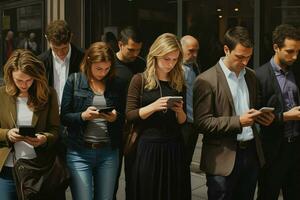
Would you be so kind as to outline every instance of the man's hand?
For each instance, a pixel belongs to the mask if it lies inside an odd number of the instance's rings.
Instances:
[[[297,107],[294,107],[288,111],[283,113],[283,120],[285,121],[296,120],[300,120],[300,106],[295,106]]]
[[[240,116],[240,122],[242,127],[252,126],[255,121],[255,120],[262,112],[259,111],[254,109],[250,109],[249,111]]]
[[[273,121],[275,117],[275,115],[271,112],[264,112],[258,116],[258,117],[254,120],[258,123],[264,126],[269,126]]]

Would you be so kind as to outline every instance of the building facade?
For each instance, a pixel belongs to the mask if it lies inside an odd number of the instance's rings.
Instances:
[[[74,34],[73,42],[84,49],[89,46],[92,42],[99,41],[104,33],[109,31],[112,32],[117,36],[119,29],[127,25],[135,25],[139,27],[144,34],[144,42],[142,56],[146,55],[149,47],[156,37],[162,33],[169,32],[176,34],[180,37],[186,34],[194,35],[200,42],[199,62],[203,69],[208,68],[216,63],[219,57],[223,54],[222,39],[225,32],[229,27],[240,25],[247,27],[253,35],[255,45],[254,50],[254,55],[250,63],[253,67],[257,67],[267,61],[273,53],[271,42],[271,35],[272,31],[278,24],[285,23],[289,23],[299,27],[300,25],[300,1],[296,0],[176,0],[62,0],[0,0],[0,13],[2,17],[0,21],[0,40],[2,45],[0,45],[0,64],[3,65],[7,52],[4,44],[9,31],[14,32],[13,41],[14,48],[20,48],[24,47],[24,43],[29,39],[31,32],[35,35],[34,39],[37,44],[37,54],[43,51],[48,47],[43,33],[48,23],[56,19],[62,19],[68,22]]]

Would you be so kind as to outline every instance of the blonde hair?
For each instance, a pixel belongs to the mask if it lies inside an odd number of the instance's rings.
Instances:
[[[85,74],[88,80],[89,81],[90,81],[92,76],[91,71],[91,67],[93,63],[102,62],[111,62],[111,66],[109,71],[105,78],[112,78],[115,74],[114,64],[115,60],[115,55],[113,51],[109,46],[109,45],[103,42],[96,42],[92,44],[91,45],[87,51],[86,49],[85,55],[82,61],[80,66],[81,72]]]
[[[154,42],[150,48],[149,53],[147,57],[147,67],[144,73],[145,81],[145,88],[149,90],[156,89],[159,85],[159,83],[156,75],[157,59],[162,57],[171,52],[178,51],[179,51],[179,55],[178,60],[176,64],[173,69],[169,72],[169,76],[170,80],[169,83],[172,88],[179,92],[183,91],[184,81],[184,77],[182,63],[183,58],[182,49],[179,41],[175,35],[170,33],[165,33],[161,35],[154,41]]]
[[[49,91],[48,83],[46,78],[46,74],[44,65],[31,51],[23,49],[19,49],[14,51],[4,66],[4,79],[5,83],[6,91],[9,95],[17,97],[20,92],[13,79],[12,73],[16,71],[20,71],[25,74],[29,76],[33,79],[33,83],[28,90],[28,100],[27,104],[29,108],[35,111],[42,109],[46,105],[48,101]]]

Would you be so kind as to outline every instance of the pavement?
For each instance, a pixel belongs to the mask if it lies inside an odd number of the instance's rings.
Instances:
[[[199,166],[201,154],[202,140],[202,136],[200,135],[196,146],[191,167],[191,180],[192,196],[192,200],[207,200],[207,191],[205,174],[199,170]],[[125,200],[125,183],[124,170],[122,170],[121,175],[119,181],[119,189],[117,195],[117,200]],[[67,198],[67,200],[71,200],[72,199],[71,194],[69,189],[68,189],[66,194]],[[281,196],[277,199],[279,200],[283,200],[282,196]],[[255,192],[255,198],[253,199],[256,199],[256,194]]]

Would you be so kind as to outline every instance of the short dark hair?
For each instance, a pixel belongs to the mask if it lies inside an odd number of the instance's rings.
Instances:
[[[300,33],[299,29],[298,29],[293,26],[289,24],[282,24],[278,26],[277,26],[273,32],[272,37],[273,46],[275,44],[277,44],[279,48],[283,47],[284,45],[284,40],[286,39],[290,39],[299,41],[300,39]]]
[[[48,25],[46,32],[46,37],[49,42],[53,42],[56,45],[60,45],[65,44],[70,42],[72,33],[71,32],[69,25],[63,20],[55,20]]]
[[[131,39],[136,43],[141,43],[142,41],[141,33],[138,29],[137,27],[129,26],[128,26],[124,28],[120,31],[119,35],[119,39],[118,40],[125,44],[127,44],[129,39]]]
[[[234,26],[236,27],[231,28],[225,33],[224,38],[224,45],[228,46],[228,47],[230,51],[234,49],[235,48],[237,44],[241,44],[243,46],[248,48],[252,48],[253,46],[253,44],[250,35],[248,31],[245,27],[238,26]]]

